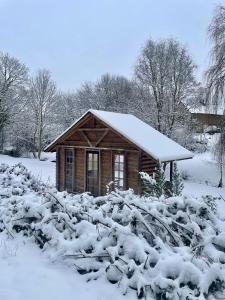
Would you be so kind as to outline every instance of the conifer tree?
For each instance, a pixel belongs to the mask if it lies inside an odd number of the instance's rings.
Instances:
[[[173,195],[175,196],[179,196],[182,194],[183,186],[184,188],[183,184],[182,179],[178,170],[177,165],[175,162],[174,165],[172,180],[172,185]]]
[[[155,175],[156,182],[155,189],[155,193],[156,197],[160,197],[160,196],[164,195],[165,183],[165,176],[164,171],[161,164],[158,162],[156,166]]]
[[[157,163],[155,171],[153,175],[154,176],[151,176],[148,174],[144,172],[140,172],[141,180],[142,181],[143,193],[146,196],[151,196],[158,197],[158,198],[165,194],[165,178],[164,171],[161,164],[159,163]]]

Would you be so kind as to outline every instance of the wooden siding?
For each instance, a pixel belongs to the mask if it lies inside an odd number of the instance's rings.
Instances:
[[[64,184],[65,168],[65,152],[64,148],[61,148],[60,146],[59,151],[59,172],[58,176],[59,180],[59,191],[63,191],[64,189]]]
[[[58,146],[56,149],[56,187],[59,191],[60,189],[60,182],[59,178],[60,166],[60,149]]]
[[[117,134],[111,130],[109,130],[107,134],[104,138],[99,144],[99,147],[107,148],[114,147],[112,148],[135,150],[138,148],[136,147],[124,140]]]
[[[111,151],[103,150],[101,151],[100,152],[100,177],[101,175],[100,182],[100,193],[101,195],[105,195],[107,191],[106,185],[107,187],[108,183],[112,181],[112,153]]]
[[[75,188],[75,192],[80,193],[84,192],[85,190],[85,154],[85,150],[83,149],[76,149],[75,152],[75,182],[74,184]]]
[[[143,152],[142,151],[140,165],[140,170],[143,172],[145,172],[149,174],[150,175],[152,175],[155,169],[157,162],[152,158],[148,155]]]
[[[113,170],[112,159],[113,153],[118,152],[125,154],[125,187],[133,189],[135,193],[141,192],[141,186],[139,176],[139,171],[143,171],[152,175],[156,165],[156,161],[138,148],[138,147],[127,140],[114,130],[103,123],[96,118],[90,115],[80,122],[79,121],[79,126],[73,129],[74,130],[57,144],[58,151],[57,158],[57,178],[58,183],[57,188],[62,192],[65,188],[64,180],[65,174],[65,149],[71,146],[74,150],[74,192],[81,193],[85,191],[86,187],[86,150],[99,150],[100,156],[99,155],[100,161],[99,169],[100,177],[99,192],[102,196],[107,192],[106,185],[113,180]]]
[[[126,155],[126,187],[129,188],[133,189],[135,193],[138,193],[139,189],[139,153],[127,152]]]

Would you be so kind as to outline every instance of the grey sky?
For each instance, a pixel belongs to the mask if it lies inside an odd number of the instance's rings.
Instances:
[[[199,68],[198,75],[207,67],[209,45],[206,35],[207,26],[210,21],[216,3],[225,3],[225,1],[203,0],[0,0],[0,51],[8,52],[21,60],[29,67],[32,72],[40,68],[48,68],[52,73],[54,79],[62,90],[73,90],[77,88],[85,81],[95,80],[107,72],[132,77],[133,67],[140,52],[141,47],[145,44],[146,39],[150,37],[157,39],[168,37],[176,38],[189,47],[190,52]]]

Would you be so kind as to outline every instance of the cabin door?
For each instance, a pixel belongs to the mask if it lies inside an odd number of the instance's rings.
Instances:
[[[87,151],[86,155],[86,191],[87,191],[96,196],[99,195],[99,152],[97,151]]]
[[[67,190],[69,192],[73,192],[73,191],[74,185],[73,187],[74,178],[73,173],[74,175],[74,153],[73,149],[65,149],[65,190]]]

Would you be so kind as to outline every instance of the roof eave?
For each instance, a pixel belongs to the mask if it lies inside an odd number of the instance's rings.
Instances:
[[[87,111],[79,118],[69,127],[61,134],[53,140],[54,141],[49,144],[49,145],[44,148],[44,152],[53,152],[57,150],[55,148],[56,146],[59,141],[60,140],[76,125],[79,121],[89,113],[92,113],[92,110],[90,109]]]
[[[194,156],[195,155],[188,157],[177,158],[169,159],[164,159],[158,160],[163,163],[177,161],[185,160],[192,159]]]

